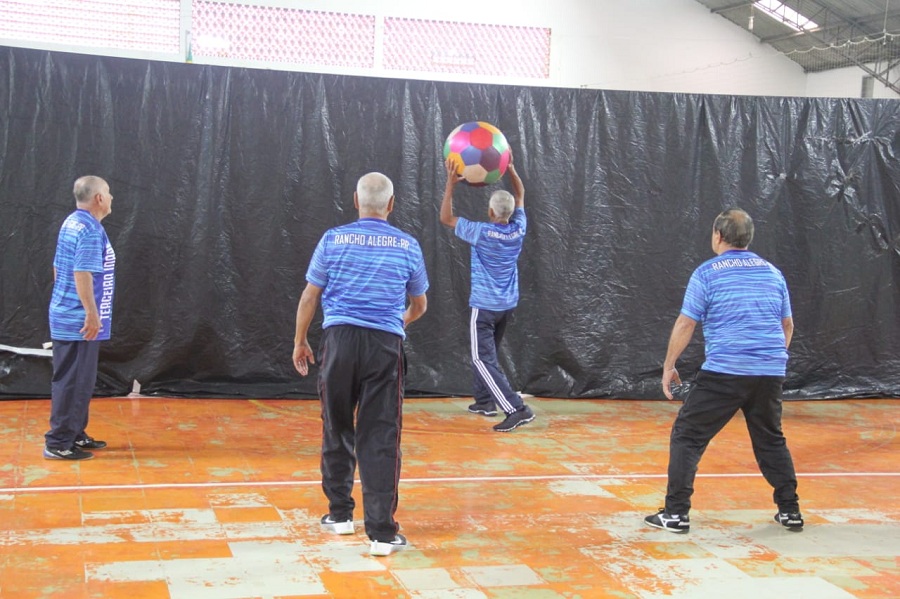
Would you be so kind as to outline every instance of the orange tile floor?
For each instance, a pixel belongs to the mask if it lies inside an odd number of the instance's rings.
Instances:
[[[370,557],[360,521],[353,536],[333,536],[320,531],[319,518],[327,509],[320,487],[318,401],[143,398],[94,399],[89,433],[110,443],[94,460],[77,463],[45,460],[40,456],[50,406],[47,400],[0,401],[0,597],[228,599],[254,597],[574,598],[578,597],[803,598],[900,598],[900,400],[793,401],[785,405],[784,429],[799,473],[801,502],[807,525],[802,533],[791,533],[774,524],[771,491],[758,472],[740,416],[713,441],[700,467],[689,535],[676,535],[645,526],[641,519],[663,505],[669,428],[679,402],[530,399],[538,419],[513,433],[494,433],[490,425],[500,421],[466,413],[467,398],[406,400],[399,518],[411,548],[386,558]]]

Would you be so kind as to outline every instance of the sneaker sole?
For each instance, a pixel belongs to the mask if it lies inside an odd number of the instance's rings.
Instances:
[[[92,459],[94,458],[93,454],[86,457],[76,458],[68,458],[59,456],[52,454],[44,453],[43,458],[48,460],[65,461],[83,461]]]
[[[679,529],[670,528],[660,524],[656,524],[645,520],[645,524],[655,528],[667,531],[674,534],[686,534],[690,531],[690,527],[684,528],[677,528]]]
[[[509,432],[525,424],[532,422],[535,418],[535,416],[531,416],[530,418],[517,422],[516,424],[508,428],[493,428],[497,432]]]
[[[374,541],[371,544],[369,553],[373,556],[384,557],[391,555],[392,553],[401,551],[407,547],[406,545],[396,545],[389,543]]]
[[[498,412],[496,410],[490,411],[489,410],[469,409],[468,411],[473,414],[479,414],[488,417],[492,417],[496,416]]]
[[[354,534],[354,526],[353,522],[339,522],[341,523],[324,524],[326,523],[321,524],[323,531],[329,532],[340,535],[347,535]]]

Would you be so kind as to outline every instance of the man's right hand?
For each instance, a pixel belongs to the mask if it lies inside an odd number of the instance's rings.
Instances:
[[[292,360],[295,368],[301,376],[307,376],[309,369],[309,363],[315,363],[314,353],[309,343],[304,341],[296,344],[293,351]]]

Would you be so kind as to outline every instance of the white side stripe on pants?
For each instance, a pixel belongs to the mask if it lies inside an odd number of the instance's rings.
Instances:
[[[477,370],[494,397],[495,401],[505,413],[510,413],[516,409],[511,404],[506,398],[495,381],[486,365],[480,358],[478,344],[477,319],[479,311],[477,308],[472,308],[470,320],[470,331],[471,359]]]

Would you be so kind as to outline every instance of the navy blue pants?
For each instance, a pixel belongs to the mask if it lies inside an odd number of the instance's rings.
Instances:
[[[472,307],[470,319],[470,337],[473,378],[473,397],[476,403],[484,405],[495,405],[508,414],[521,409],[524,404],[520,396],[512,388],[499,363],[498,356],[498,348],[505,332],[507,323],[514,310],[492,311]]]
[[[51,402],[50,429],[45,435],[46,447],[54,449],[71,449],[76,441],[86,438],[85,431],[88,425],[89,405],[96,385],[100,341],[62,341],[54,340],[52,353],[53,373],[51,383]]]
[[[665,504],[666,512],[672,514],[689,514],[694,481],[700,460],[710,441],[732,418],[739,409],[743,412],[757,463],[765,479],[774,489],[773,499],[781,512],[798,512],[799,506],[795,468],[781,427],[782,411],[781,393],[784,377],[730,375],[701,370],[674,423],[671,431],[667,494]]]
[[[323,491],[329,502],[329,513],[338,521],[352,518],[355,503],[351,495],[354,482],[354,472],[358,461],[361,482],[366,533],[374,541],[392,541],[400,528],[394,518],[398,503],[398,491],[401,463],[401,437],[405,366],[402,338],[394,334],[378,330],[346,325],[325,328],[319,348],[319,371],[318,380],[323,426],[321,465]]]

